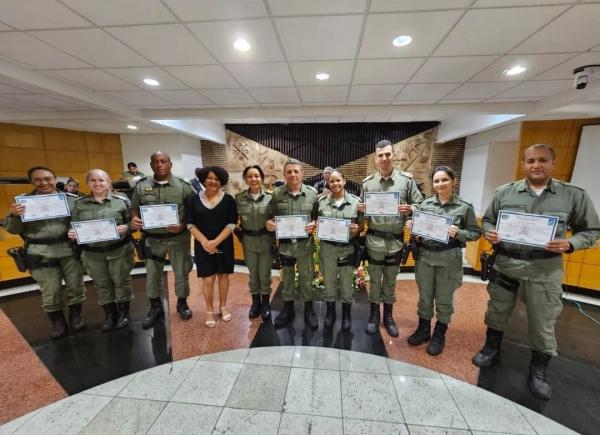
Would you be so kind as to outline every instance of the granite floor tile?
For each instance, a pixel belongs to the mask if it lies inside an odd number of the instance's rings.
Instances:
[[[338,417],[342,417],[341,400],[340,373],[339,371],[292,368],[290,373],[284,407],[284,412],[289,412],[303,414]]]
[[[241,364],[207,361],[197,361],[196,365],[194,366],[171,399],[172,402],[178,402],[220,406],[224,405],[243,366]]]
[[[393,384],[391,377],[386,375],[371,373],[349,372],[341,372],[342,390],[342,397],[343,413],[344,417],[388,422],[403,423],[404,419]]]
[[[269,366],[254,364],[250,364],[244,366],[240,373],[228,399],[226,405],[227,407],[268,411],[281,412],[283,405],[290,372],[290,367]]]
[[[194,404],[174,403],[168,403],[149,430],[147,435],[160,435],[164,434],[175,435],[186,435],[190,434],[201,435],[210,435],[223,409],[219,407]]]
[[[82,394],[89,394],[105,396],[113,397],[119,394],[137,375],[137,373],[133,373],[133,374],[125,376],[89,389],[82,392]]]
[[[276,435],[279,424],[281,414],[278,412],[272,412],[240,409],[224,408],[213,432],[214,435],[228,434],[233,435],[243,434],[248,435],[252,434],[269,435]]]
[[[396,375],[392,377],[394,384],[403,413],[406,424],[437,426],[450,428],[467,429],[469,428],[444,383],[441,379],[422,378],[410,376]]]
[[[283,347],[274,346],[276,347],[263,347],[250,349],[246,362],[248,364],[253,364],[272,365],[290,367],[294,356],[294,347],[289,346]]]
[[[238,349],[227,351],[209,354],[203,355],[199,357],[199,360],[238,363],[243,364],[245,361],[249,352],[249,348],[245,348],[241,349]]]
[[[517,408],[535,430],[538,434],[551,435],[576,435],[576,432],[538,413],[520,405],[516,405]]]
[[[372,373],[389,374],[389,370],[385,358],[370,354],[340,350],[340,370],[344,371],[365,372]]]
[[[340,351],[338,349],[302,346],[296,346],[292,363],[292,367],[307,368],[321,369],[336,370],[340,370],[340,359],[339,355]]]
[[[29,413],[16,418],[0,426],[0,435],[9,435],[14,433],[18,429],[22,426],[39,412],[39,410],[36,410]]]
[[[167,403],[165,402],[124,398],[114,398],[107,406],[103,408],[82,432],[82,435],[99,435],[104,434],[108,435],[119,434],[145,434],[160,414]]]
[[[343,435],[343,422],[341,418],[326,417],[303,415],[297,414],[283,413],[281,419],[278,435]]]
[[[468,430],[456,429],[440,427],[426,426],[407,425],[410,435],[469,435],[472,433]]]
[[[344,435],[369,435],[373,434],[382,435],[409,435],[407,427],[403,424],[383,422],[365,420],[349,419],[344,418]]]
[[[417,365],[408,363],[401,361],[385,358],[391,375],[417,376],[429,378],[440,379],[440,374],[436,372]]]

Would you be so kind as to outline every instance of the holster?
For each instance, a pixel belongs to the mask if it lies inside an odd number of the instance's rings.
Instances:
[[[69,242],[70,247],[73,253],[73,257],[78,260],[80,260],[83,249],[81,245],[80,245],[74,240],[73,240]]]
[[[46,260],[43,256],[26,254],[26,260],[28,267],[30,271],[37,269],[44,268],[56,267],[60,266],[60,262],[57,260]]]
[[[501,287],[513,293],[517,293],[520,285],[519,281],[512,278],[493,269],[492,270],[489,277],[490,281],[495,283]]]
[[[296,263],[296,258],[284,255],[283,254],[279,254],[279,260],[282,267],[291,267],[295,265]]]
[[[480,256],[481,268],[481,280],[485,281],[489,279],[491,280],[491,277],[494,270],[493,268],[498,251],[494,246],[493,248],[492,255],[486,252],[482,252]]]
[[[244,235],[242,228],[238,227],[236,227],[233,232],[240,242],[241,243],[242,243]]]
[[[20,272],[26,272],[29,268],[29,264],[28,264],[26,251],[24,247],[15,247],[7,250],[7,254],[13,259],[17,268]]]
[[[399,251],[393,254],[386,256],[385,256],[383,260],[375,260],[369,257],[369,262],[370,264],[386,266],[395,266],[400,265],[401,258],[402,254],[402,250]]]
[[[145,250],[145,236],[141,235],[143,236],[139,239],[132,239],[133,244],[137,255],[140,260],[144,260],[146,259]]]
[[[352,261],[352,265],[355,267],[359,267],[361,265],[362,261],[367,259],[366,236],[357,236],[354,240],[354,253]]]

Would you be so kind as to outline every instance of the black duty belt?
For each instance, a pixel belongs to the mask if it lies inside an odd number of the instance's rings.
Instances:
[[[242,228],[242,231],[243,235],[252,236],[261,236],[269,233],[270,232],[265,229],[255,230],[247,230]]]
[[[542,250],[528,251],[511,251],[501,247],[498,250],[498,254],[501,255],[507,256],[511,258],[525,260],[539,259],[550,258],[560,256],[563,254],[550,252]]]
[[[109,252],[113,251],[120,247],[125,245],[131,241],[131,237],[129,235],[124,238],[112,244],[106,246],[98,247],[94,247],[86,245],[81,245],[81,249],[85,251],[102,253]]]
[[[377,237],[380,237],[389,240],[403,240],[403,234],[401,233],[399,234],[381,231],[373,229],[368,229],[368,234],[371,234]]]
[[[344,247],[352,245],[350,244],[352,243],[337,242],[325,240],[319,240],[324,243],[325,243],[338,247]]]
[[[69,240],[66,234],[63,236],[58,237],[40,238],[33,238],[33,239],[25,236],[21,236],[27,244],[49,245],[62,243],[70,241]]]
[[[463,246],[459,243],[461,242],[453,241],[446,244],[433,244],[429,245],[425,244],[421,244],[420,247],[430,251],[432,251],[436,252],[449,250],[457,248],[461,248]]]
[[[172,238],[177,236],[181,233],[155,233],[143,232],[144,236],[148,238],[165,239]]]

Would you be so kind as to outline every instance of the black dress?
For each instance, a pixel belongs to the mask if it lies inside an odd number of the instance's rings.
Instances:
[[[193,224],[205,235],[208,240],[214,240],[228,224],[237,224],[237,210],[235,201],[231,195],[225,194],[219,203],[213,208],[207,208],[200,199],[199,193],[193,197],[188,205],[186,219],[188,224]],[[234,267],[234,260],[233,237],[231,235],[218,245],[217,250],[221,252],[211,255],[206,252],[198,241],[194,239],[195,247],[195,261],[197,268],[197,273],[198,277],[205,277],[210,276],[216,273],[221,274],[229,274],[233,273]]]

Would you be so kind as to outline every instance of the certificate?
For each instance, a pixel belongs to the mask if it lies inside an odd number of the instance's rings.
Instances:
[[[276,230],[276,239],[308,238],[308,234],[306,233],[305,228],[308,223],[308,215],[289,215],[287,216],[275,216]]]
[[[66,196],[63,192],[58,194],[19,196],[15,197],[15,201],[19,204],[25,206],[25,211],[21,218],[23,222],[51,219],[70,216],[70,211],[66,200]]]
[[[430,239],[444,243],[448,243],[449,237],[448,231],[453,222],[453,218],[448,216],[429,213],[417,210],[413,212],[412,221],[411,233],[425,238]]]
[[[318,217],[318,225],[317,236],[319,239],[329,241],[341,243],[349,243],[349,228],[352,220],[344,219],[323,217]]]
[[[544,247],[549,241],[553,240],[559,220],[559,218],[554,216],[530,214],[500,210],[497,222],[496,229],[500,236],[502,241],[540,247]]]
[[[120,239],[117,229],[116,223],[114,219],[101,219],[99,220],[95,220],[72,222],[72,226],[76,234],[78,245]]]
[[[398,209],[400,193],[398,192],[365,192],[364,196],[366,209],[364,214],[367,216],[398,216]]]
[[[179,225],[178,209],[176,204],[160,204],[158,205],[150,205],[140,206],[140,212],[143,223],[142,229],[164,228],[170,225]]]

